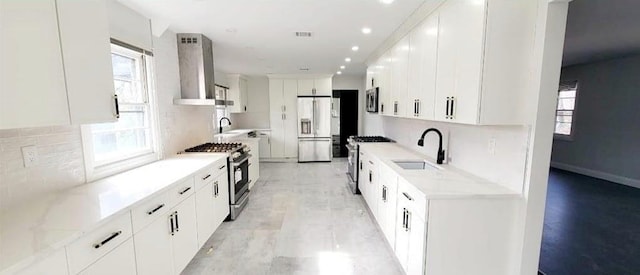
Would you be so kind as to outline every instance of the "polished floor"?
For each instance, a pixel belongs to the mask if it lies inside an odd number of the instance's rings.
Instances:
[[[547,197],[540,265],[540,270],[549,275],[578,274],[582,275],[599,274],[640,274],[640,189],[630,187],[556,169],[551,169]]]
[[[361,196],[353,196],[346,186],[346,164],[343,160],[330,163],[261,163],[261,177],[252,190],[248,206],[236,221],[224,223],[213,235],[182,274],[249,274],[253,275],[266,274],[348,274],[387,275],[402,274],[391,249],[386,243],[367,211]]]

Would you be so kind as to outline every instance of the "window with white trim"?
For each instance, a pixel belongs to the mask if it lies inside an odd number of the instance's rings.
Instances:
[[[87,179],[93,180],[136,167],[159,159],[155,110],[153,102],[153,97],[151,71],[151,56],[143,52],[112,44],[112,61],[115,91],[119,107],[119,117],[117,122],[94,124],[83,126],[83,141],[85,149],[85,160],[87,168]]]
[[[573,82],[561,84],[559,90],[556,112],[555,130],[554,133],[556,137],[571,137],[573,134],[573,127],[575,120],[575,113],[578,83],[577,81],[573,81]]]

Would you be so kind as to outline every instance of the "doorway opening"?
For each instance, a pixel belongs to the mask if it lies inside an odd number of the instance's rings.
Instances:
[[[331,118],[332,149],[334,158],[340,158],[347,157],[348,153],[346,146],[348,137],[351,136],[357,135],[358,131],[358,112],[359,108],[358,101],[358,90],[333,90]]]

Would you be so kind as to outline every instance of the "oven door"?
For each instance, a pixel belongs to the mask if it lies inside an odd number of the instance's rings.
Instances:
[[[249,180],[249,162],[248,162],[250,155],[246,157],[242,157],[241,161],[235,161],[230,165],[231,169],[230,174],[230,190],[231,190],[230,197],[231,204],[237,204],[240,200],[244,193],[248,191],[250,181]]]

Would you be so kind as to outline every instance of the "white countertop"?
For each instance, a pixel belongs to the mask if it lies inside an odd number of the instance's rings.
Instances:
[[[7,209],[0,212],[0,273],[13,270],[18,270],[52,253],[105,223],[119,214],[128,211],[156,193],[165,190],[171,185],[178,182],[221,158],[226,158],[227,154],[185,154],[163,160],[110,177],[60,192],[44,196]]]
[[[409,150],[394,143],[359,143],[361,151],[364,151],[395,171],[399,176],[414,186],[419,190],[429,199],[483,198],[494,197],[519,197],[520,194],[499,184],[491,182],[445,164],[438,166],[443,169],[419,170],[405,170],[393,162],[393,160],[414,160],[418,159],[425,160],[434,164],[437,162],[434,159]]]
[[[256,132],[261,131],[271,131],[271,129],[234,129],[221,133],[215,134],[214,136],[214,140],[216,141],[220,141],[224,142],[228,140],[233,140],[231,139],[237,138],[243,135],[247,135],[248,133],[256,131]]]

